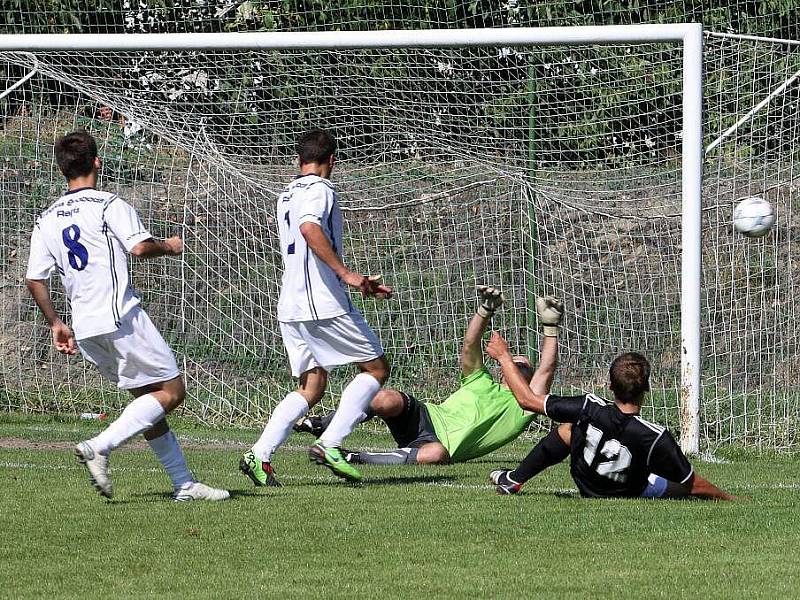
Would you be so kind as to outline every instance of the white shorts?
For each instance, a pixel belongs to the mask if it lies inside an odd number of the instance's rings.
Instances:
[[[280,328],[284,344],[288,354],[293,377],[298,377],[303,373],[315,367],[321,367],[327,371],[337,366],[371,361],[383,355],[384,351],[379,340],[359,312],[353,311],[344,315],[316,321],[280,322]]]
[[[115,383],[119,389],[131,389],[170,380],[180,375],[173,352],[165,341],[144,310],[137,307],[124,315],[120,327],[114,332],[78,340],[78,346],[85,359],[96,365],[103,376]]]

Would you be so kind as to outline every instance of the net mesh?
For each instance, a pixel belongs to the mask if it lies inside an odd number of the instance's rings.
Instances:
[[[380,337],[393,364],[392,385],[437,402],[457,387],[457,359],[464,328],[476,305],[475,284],[500,284],[509,302],[494,320],[518,351],[535,355],[538,342],[532,298],[545,292],[563,297],[569,307],[557,386],[562,391],[604,387],[609,360],[621,350],[636,349],[650,356],[655,374],[645,416],[677,427],[680,367],[680,49],[670,44],[583,47],[180,53],[6,53],[7,88],[35,69],[34,77],[3,98],[0,246],[2,271],[2,385],[7,408],[71,411],[108,409],[124,401],[81,360],[57,356],[23,283],[28,237],[35,216],[64,189],[51,155],[54,140],[69,129],[85,128],[98,138],[105,161],[100,184],[134,204],[155,235],[183,234],[188,250],[180,260],[136,261],[132,275],[154,320],[178,355],[189,380],[190,397],[183,410],[208,423],[261,423],[292,385],[274,314],[281,271],[273,209],[276,196],[292,176],[293,140],[309,126],[327,127],[340,141],[335,175],[346,222],[345,261],[360,272],[379,273],[398,290],[393,301],[356,301]],[[794,448],[798,406],[792,384],[797,345],[793,314],[793,213],[798,103],[797,86],[788,87],[716,146],[707,156],[704,190],[703,383],[702,433],[707,446],[732,442],[776,448]],[[709,36],[706,41],[706,131],[709,144],[800,69],[790,46]],[[761,194],[777,206],[778,223],[768,238],[752,241],[733,234],[729,218],[736,198]],[[334,378],[324,408],[334,405],[348,372]]]

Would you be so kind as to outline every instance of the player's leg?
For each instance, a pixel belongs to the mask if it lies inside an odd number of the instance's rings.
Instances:
[[[389,376],[390,368],[379,341],[360,313],[354,311],[345,315],[322,321],[307,323],[304,333],[309,347],[318,363],[328,367],[356,363],[362,371],[344,388],[336,413],[316,444],[309,449],[309,456],[311,460],[329,468],[338,476],[353,481],[361,481],[361,474],[344,460],[341,450],[342,441],[366,416],[370,403]]]
[[[117,384],[122,389],[130,389],[149,382],[171,379],[179,375],[173,355],[143,311],[135,310],[125,316],[118,330],[112,333],[78,341],[79,350],[87,360],[96,365],[103,376]],[[166,411],[160,400],[151,394],[145,393],[135,398],[105,430],[90,440],[86,440],[76,445],[75,452],[80,462],[88,468],[91,482],[101,494],[107,497],[112,497],[112,485],[108,470],[108,457],[111,451],[132,437],[149,429],[164,418]],[[142,344],[142,338],[147,342],[154,331],[164,346],[158,346],[151,355],[148,343]]]
[[[352,432],[357,425],[367,417],[370,403],[380,390],[382,385],[389,377],[390,368],[386,356],[382,355],[368,362],[358,363],[362,372],[358,375],[344,388],[339,405],[330,423],[318,440],[321,444],[331,448],[340,446],[343,439]]]
[[[309,456],[312,461],[327,467],[336,475],[350,481],[361,481],[362,475],[347,462],[341,451],[342,440],[353,431],[358,424],[367,418],[370,403],[389,376],[389,363],[383,355],[375,359],[358,364],[362,371],[344,388],[339,405],[331,421],[316,443],[309,450]]]
[[[218,501],[227,499],[231,496],[227,490],[214,488],[196,480],[188,467],[185,456],[176,436],[164,418],[149,429],[143,432],[143,436],[166,472],[173,486],[173,499],[177,502],[200,500]],[[185,398],[185,385],[182,375],[170,380],[128,390],[135,398],[149,393],[157,398],[166,409],[167,414],[181,405]]]
[[[272,455],[287,439],[295,422],[306,414],[310,408],[319,402],[323,396],[327,385],[327,372],[321,367],[315,366],[300,374],[298,388],[288,394],[274,409],[260,437],[251,450],[245,453],[240,461],[240,470],[252,480],[255,486],[279,486],[271,462]]]
[[[407,464],[440,464],[449,462],[450,457],[445,447],[438,441],[424,405],[416,400],[412,395],[394,390],[381,390],[371,404],[386,423],[398,447],[384,452],[361,451],[349,454],[349,460],[361,464],[379,464],[384,465]]]
[[[571,424],[565,423],[552,430],[544,437],[540,441],[523,460],[517,468],[511,471],[503,470],[491,471],[490,480],[495,484],[498,494],[513,494],[518,492],[523,484],[543,470],[564,460],[570,454]]]
[[[286,440],[295,422],[302,418],[323,396],[327,383],[327,371],[316,361],[306,340],[306,326],[301,322],[279,323],[284,345],[289,359],[292,376],[298,378],[298,388],[285,396],[274,409],[260,437],[251,449],[243,454],[239,462],[239,469],[257,486],[279,486],[271,462],[272,454]]]
[[[134,398],[117,419],[96,437],[79,444],[75,451],[97,483],[108,471],[108,453],[138,433],[143,433],[173,482],[175,500],[198,499],[221,500],[229,497],[228,491],[216,489],[194,481],[177,440],[165,421],[165,416],[180,405],[185,397],[185,387],[173,353],[144,311],[137,309],[125,316],[118,330],[112,334],[79,342],[81,350],[90,361],[95,363],[106,377],[116,382],[118,387],[129,391]],[[103,469],[94,469],[98,461],[104,461]]]
[[[368,421],[376,416],[381,418],[385,421],[396,417],[402,413],[404,408],[404,394],[396,390],[383,388],[379,391],[371,402],[361,423]],[[298,420],[293,427],[294,431],[311,434],[319,438],[334,418],[335,410],[320,416],[309,416]]]
[[[688,495],[685,487],[677,482],[670,481],[660,476],[651,473],[648,477],[648,485],[639,497],[653,499],[657,498],[668,499],[677,499],[686,498]]]

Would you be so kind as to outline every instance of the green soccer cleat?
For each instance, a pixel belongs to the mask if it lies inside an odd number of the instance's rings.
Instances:
[[[266,486],[273,487],[282,487],[275,477],[274,471],[270,463],[262,461],[256,457],[252,451],[245,452],[239,462],[239,468],[241,472],[251,479],[254,485],[258,487]]]
[[[309,448],[308,453],[311,461],[327,467],[337,476],[351,482],[361,482],[363,478],[361,473],[346,461],[340,448],[327,448],[318,443]]]

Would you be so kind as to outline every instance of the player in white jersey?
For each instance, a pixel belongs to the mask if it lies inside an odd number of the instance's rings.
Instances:
[[[380,342],[350,300],[346,286],[354,287],[365,296],[389,297],[393,291],[380,283],[380,278],[363,276],[348,269],[342,262],[342,219],[334,186],[328,179],[335,163],[336,141],[329,133],[316,129],[302,135],[296,145],[301,172],[277,199],[277,216],[284,270],[278,308],[278,319],[293,376],[299,378],[299,386],[276,406],[259,440],[240,460],[240,470],[258,486],[278,484],[270,462],[273,453],[286,440],[295,422],[322,398],[326,388],[328,373],[333,367],[356,363],[362,371],[344,388],[336,416],[309,451],[311,460],[327,467],[338,476],[351,481],[361,481],[362,475],[344,460],[340,448],[342,441],[365,416],[370,402],[388,378],[390,369]]]
[[[224,500],[230,493],[195,481],[174,433],[168,427],[165,415],[180,405],[185,396],[184,383],[171,350],[139,304],[139,298],[129,281],[127,253],[143,258],[182,254],[184,242],[178,236],[156,241],[144,226],[133,208],[114,194],[95,189],[101,164],[95,140],[86,132],[73,132],[58,140],[55,149],[56,160],[68,183],[68,191],[40,215],[34,228],[26,277],[27,287],[50,325],[56,350],[72,356],[80,350],[87,360],[97,366],[101,374],[132,394],[134,399],[108,428],[92,439],[81,442],[74,448],[79,461],[87,467],[92,484],[105,497],[112,498],[112,483],[109,475],[108,458],[110,452],[135,435],[142,432],[172,481],[174,501]],[[72,309],[72,328],[65,324],[56,311],[49,293],[48,279],[56,270],[61,277]]]

